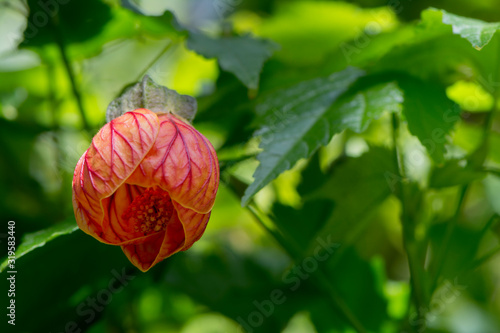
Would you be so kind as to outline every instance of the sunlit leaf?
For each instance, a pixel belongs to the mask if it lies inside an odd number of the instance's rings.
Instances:
[[[466,81],[457,81],[446,89],[447,94],[450,99],[459,104],[460,108],[469,112],[475,112],[488,111],[492,108],[494,101],[493,96],[489,93],[478,83]]]
[[[401,104],[403,101],[403,93],[394,82],[386,84],[381,84],[359,92],[352,96],[339,101],[339,103],[335,103],[328,112],[332,126],[332,132],[337,133],[348,128],[358,133],[364,131],[372,120],[379,119],[384,112],[397,112],[401,110]]]
[[[487,90],[491,90],[493,84],[491,76],[492,70],[496,65],[498,36],[492,36],[489,47],[485,48],[480,52],[471,47],[470,42],[453,32],[452,26],[443,23],[443,17],[442,12],[434,9],[429,9],[422,12],[420,21],[397,30],[376,36],[365,48],[359,49],[351,55],[353,65],[368,65],[376,71],[400,71],[425,80],[441,81],[447,84],[459,78],[470,80],[470,76],[474,75],[476,79],[487,85]]]
[[[453,33],[457,34],[466,39],[471,43],[473,47],[479,50],[489,43],[493,36],[500,28],[500,22],[490,23],[475,19],[460,16],[449,13],[444,10],[430,9],[429,10],[437,11],[442,13],[442,21],[444,24],[451,25],[453,29]]]

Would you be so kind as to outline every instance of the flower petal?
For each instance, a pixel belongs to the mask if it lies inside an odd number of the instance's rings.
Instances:
[[[79,226],[86,232],[104,242],[113,243],[108,238],[109,230],[102,224],[105,214],[101,201],[113,194],[137,168],[144,157],[151,149],[157,137],[159,128],[159,120],[155,113],[145,109],[139,109],[132,112],[128,112],[105,125],[95,136],[90,147],[78,162],[73,179],[73,190],[75,215]]]
[[[91,216],[92,209],[90,212],[88,207],[91,207],[95,204],[99,204],[94,198],[85,194],[84,190],[82,172],[83,164],[86,157],[86,151],[78,161],[75,169],[73,181],[73,189],[72,198],[74,211],[76,220],[80,229],[86,233],[92,235],[97,235],[102,234],[102,228]],[[78,192],[83,192],[78,199],[76,198]]]
[[[156,143],[127,182],[146,187],[156,185],[169,192],[170,197],[184,206],[200,213],[208,213],[213,206],[219,183],[219,167],[217,158],[214,148],[208,140],[190,125],[183,122],[171,114],[159,114],[160,128]]]
[[[200,239],[200,238],[204,232],[211,214],[211,212],[204,214],[199,213],[191,209],[184,207],[178,203],[173,201],[173,204],[177,212],[179,218],[184,228],[185,238],[185,242],[182,251],[189,249],[196,241]]]
[[[148,241],[139,244],[127,245],[122,246],[121,248],[132,264],[144,272],[151,268],[154,262],[157,257],[163,241],[166,232],[162,230],[162,232],[154,234],[149,237]]]
[[[145,272],[164,259],[182,250],[185,243],[185,236],[183,227],[177,215],[175,213],[171,220],[167,225],[166,230],[153,235],[148,236],[148,240],[140,244],[126,245],[122,246],[122,250],[133,264],[142,271]]]

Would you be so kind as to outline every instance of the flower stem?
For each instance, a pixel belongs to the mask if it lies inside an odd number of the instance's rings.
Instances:
[[[60,32],[55,25],[51,23],[52,28],[57,47],[58,47],[68,77],[70,81],[72,91],[75,98],[80,115],[83,126],[85,130],[89,131],[91,130],[90,125],[88,121],[83,103],[82,97],[77,82],[75,74],[68,56],[66,50],[66,46]]]
[[[412,289],[412,296],[409,301],[414,303],[418,314],[422,317],[425,315],[419,311],[425,308],[426,300],[426,292],[424,280],[420,273],[423,272],[423,268],[420,264],[419,248],[415,236],[415,226],[408,211],[406,194],[406,190],[404,185],[407,180],[403,157],[398,146],[398,137],[400,129],[398,116],[393,113],[392,118],[392,138],[394,149],[393,161],[395,169],[398,170],[399,181],[397,183],[396,193],[401,203],[401,216],[403,244],[407,257],[410,274],[410,282]]]
[[[432,281],[431,288],[431,292],[435,291],[439,284],[439,279],[443,269],[446,257],[449,251],[449,245],[453,232],[457,225],[460,214],[463,209],[464,204],[466,195],[469,188],[469,184],[463,185],[460,191],[458,203],[453,218],[448,222],[441,248],[436,257],[437,268]]]

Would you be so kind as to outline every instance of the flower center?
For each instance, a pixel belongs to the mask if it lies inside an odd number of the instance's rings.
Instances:
[[[148,188],[140,195],[135,198],[126,209],[122,216],[124,220],[134,224],[134,231],[143,233],[145,235],[162,230],[165,230],[174,210],[174,208],[168,192],[160,189]]]

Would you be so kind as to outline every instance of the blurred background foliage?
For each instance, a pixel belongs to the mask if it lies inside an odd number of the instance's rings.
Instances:
[[[13,332],[281,332],[500,332],[500,263],[497,218],[500,213],[500,130],[497,113],[500,102],[500,41],[495,24],[484,25],[477,41],[460,34],[466,26],[479,21],[463,21],[450,13],[488,22],[500,21],[500,3],[496,0],[460,1],[362,0],[355,1],[211,0],[131,0],[45,1],[1,0],[0,9],[0,220],[16,220],[16,236],[26,254],[17,260],[17,324]],[[70,196],[74,166],[96,132],[105,122],[105,107],[126,87],[147,74],[160,84],[198,98],[199,110],[194,125],[216,146],[221,162],[221,184],[206,235],[187,252],[175,255],[144,274],[132,267],[118,247],[105,246],[76,229]],[[272,159],[304,124],[318,116],[318,129],[304,134],[280,164]],[[327,242],[338,244],[327,260],[304,272],[318,245]],[[109,300],[102,295],[117,274],[131,277]],[[0,231],[2,256],[6,255],[6,227]],[[277,290],[282,292],[270,309],[265,307]],[[320,126],[325,113],[332,125]],[[2,292],[8,289],[2,272]]]

